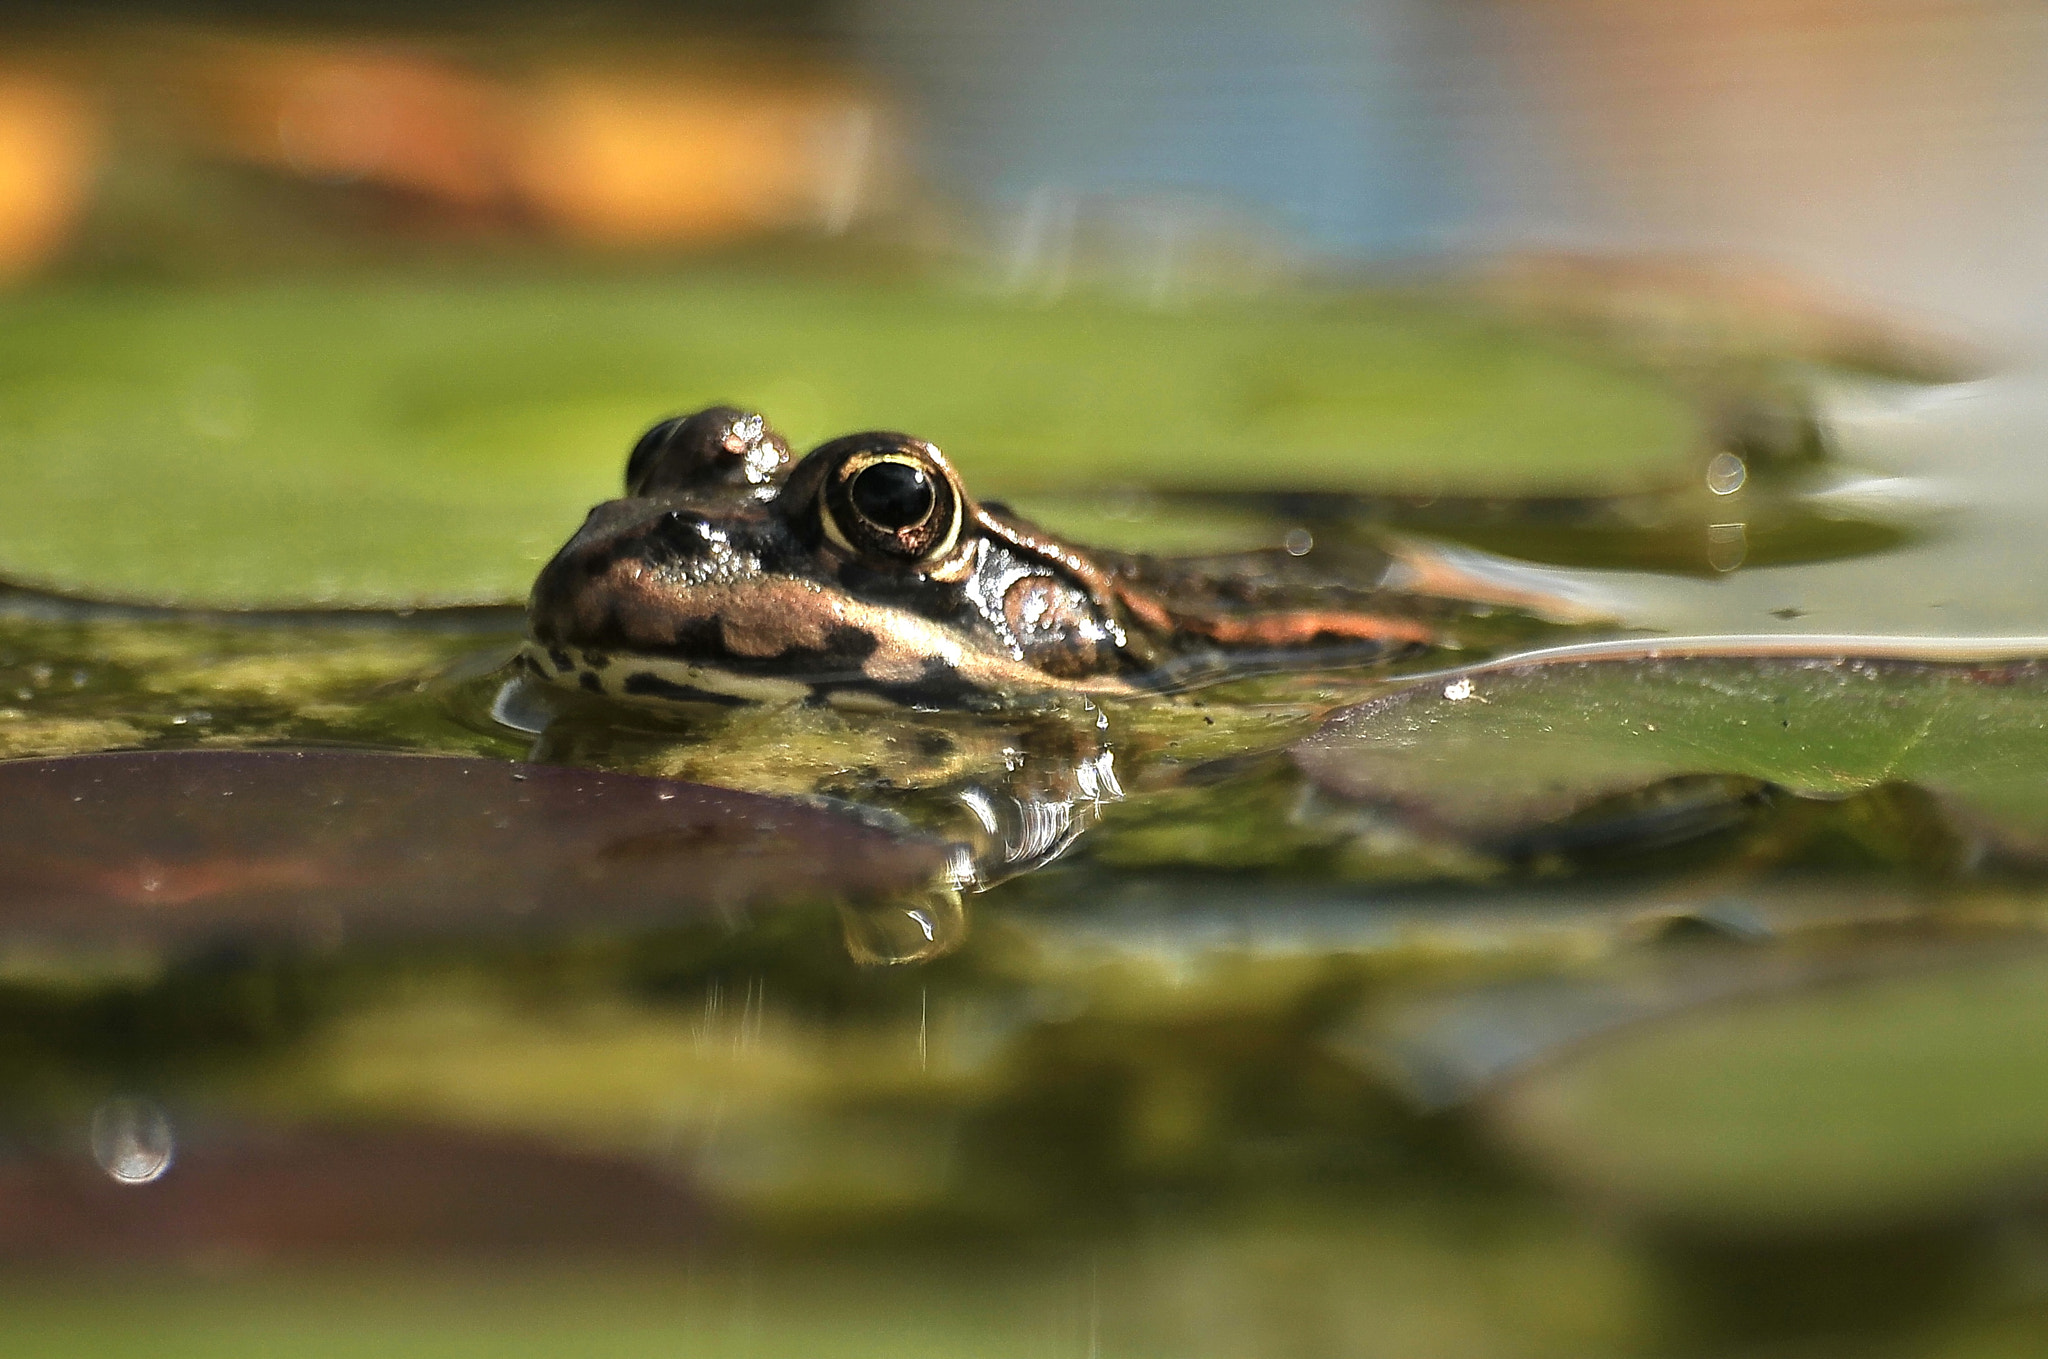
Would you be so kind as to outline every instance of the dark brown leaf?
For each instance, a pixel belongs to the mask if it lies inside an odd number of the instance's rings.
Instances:
[[[37,940],[197,947],[224,937],[330,944],[343,937],[640,927],[734,918],[746,909],[806,900],[863,900],[921,890],[942,865],[937,842],[899,836],[828,811],[770,797],[635,776],[474,759],[331,750],[120,753],[0,763],[0,943]]]

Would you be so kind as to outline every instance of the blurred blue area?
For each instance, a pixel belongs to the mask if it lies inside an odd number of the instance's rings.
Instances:
[[[1156,216],[1221,204],[1313,254],[1385,260],[1441,253],[1563,249],[1708,258],[1808,282],[1839,299],[1994,337],[2032,342],[2048,335],[2048,274],[2038,242],[2048,124],[2048,8],[2015,0],[1822,0],[1783,8],[1717,0],[1674,8],[1609,0],[1271,0],[1049,0],[1017,7],[986,0],[856,0],[849,17],[861,56],[909,114],[916,166],[938,191],[1014,214],[1023,237],[1063,214],[1102,215],[1104,204],[1152,201]]]
[[[1790,7],[1726,0],[1663,7],[1632,0],[1047,0],[1020,6],[992,0],[597,0],[407,19],[387,0],[325,25],[285,0],[134,0],[159,20],[13,32],[1,0],[0,276],[75,263],[162,263],[241,227],[220,258],[279,253],[296,238],[397,233],[546,238],[585,248],[696,248],[753,234],[876,226],[985,256],[1016,290],[1054,294],[1079,272],[1158,298],[1215,284],[1258,286],[1302,259],[1383,262],[1569,252],[1727,265],[1766,311],[1838,303],[1947,332],[2048,348],[2048,266],[2039,225],[2048,190],[2048,7],[2035,0],[1814,0]],[[185,171],[224,162],[237,168],[202,182]]]
[[[1458,207],[1450,132],[1429,104],[1442,56],[1445,11],[1409,0],[1373,0],[1340,6],[1324,0],[1275,0],[1255,8],[1234,0],[1053,0],[1022,7],[991,0],[871,0],[859,24],[869,59],[917,109],[925,170],[937,184],[1029,212],[1052,199],[1139,193],[1216,197],[1256,206],[1312,250],[1387,255],[1428,248]]]

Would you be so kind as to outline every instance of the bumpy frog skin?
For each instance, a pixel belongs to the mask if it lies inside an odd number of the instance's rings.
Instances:
[[[1409,619],[1362,612],[1182,607],[1141,581],[1140,559],[1088,552],[972,496],[937,447],[905,434],[873,431],[831,440],[793,464],[786,442],[753,413],[721,406],[658,424],[641,439],[628,464],[625,497],[601,504],[539,574],[529,601],[531,643],[519,662],[542,680],[626,699],[724,704],[775,702],[987,708],[1046,693],[1127,694],[1157,686],[1172,661],[1190,653],[1339,643],[1353,656],[1400,650],[1431,640],[1427,626]]]

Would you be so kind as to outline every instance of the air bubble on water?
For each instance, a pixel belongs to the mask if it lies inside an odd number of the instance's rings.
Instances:
[[[1313,549],[1314,543],[1313,535],[1305,528],[1298,527],[1288,531],[1283,538],[1283,548],[1289,555],[1297,557],[1305,556]]]
[[[1475,687],[1469,678],[1454,680],[1443,688],[1443,696],[1447,701],[1458,702],[1472,698]]]
[[[172,1124],[162,1108],[150,1100],[132,1097],[117,1097],[103,1102],[93,1113],[90,1126],[90,1147],[97,1163],[115,1182],[133,1185],[147,1184],[158,1179],[171,1167],[176,1147]]]
[[[1715,455],[1708,463],[1705,474],[1706,485],[1713,494],[1721,496],[1729,495],[1739,490],[1746,483],[1747,469],[1744,460],[1735,454],[1725,451]]]

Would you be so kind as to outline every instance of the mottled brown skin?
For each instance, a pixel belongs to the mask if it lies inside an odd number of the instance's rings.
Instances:
[[[1194,652],[1346,644],[1353,652],[1402,649],[1431,640],[1428,627],[1411,619],[1345,610],[1228,611],[1180,606],[1142,584],[1130,558],[1089,553],[993,506],[975,503],[940,450],[908,435],[878,431],[832,440],[791,466],[786,444],[753,413],[723,406],[655,426],[633,451],[624,498],[602,504],[539,574],[529,603],[532,642],[521,662],[544,680],[627,698],[719,703],[762,701],[878,702],[919,707],[995,707],[1023,696],[1051,693],[1122,694],[1154,684],[1165,666]]]

